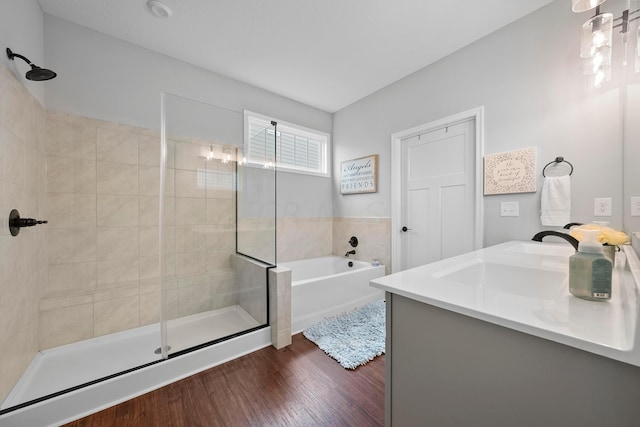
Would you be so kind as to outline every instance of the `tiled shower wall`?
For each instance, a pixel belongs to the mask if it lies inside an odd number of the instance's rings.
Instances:
[[[21,229],[20,234],[14,237],[9,234],[8,217],[11,209],[17,208],[22,216],[46,220],[45,161],[45,112],[38,102],[12,75],[4,66],[0,64],[0,222],[0,344],[0,401],[5,397],[38,350],[38,303],[46,285],[47,263],[46,245],[47,225]]]
[[[44,349],[153,323],[159,320],[160,294],[158,275],[159,227],[160,137],[155,131],[59,113],[49,112],[47,116],[47,198],[49,209],[49,278],[45,296],[40,305],[40,347]],[[232,165],[204,159],[210,142],[176,138],[169,142],[165,214],[167,293],[169,319],[234,304],[233,276],[228,259],[235,246],[235,209],[233,192]]]

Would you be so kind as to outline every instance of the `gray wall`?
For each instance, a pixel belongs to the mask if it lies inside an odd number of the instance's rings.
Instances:
[[[595,90],[587,88],[581,73],[582,65],[578,57],[581,27],[588,15],[571,13],[569,1],[557,0],[549,5],[449,56],[369,96],[334,114],[334,174],[338,174],[340,161],[376,153],[380,154],[379,177],[379,192],[370,195],[340,196],[338,179],[334,183],[334,216],[391,216],[390,167],[390,135],[394,133],[480,106],[485,106],[485,155],[533,146],[537,148],[537,169],[540,173],[546,163],[561,155],[573,163],[575,170],[572,180],[572,221],[593,221],[593,197],[613,197],[613,217],[600,219],[609,220],[614,227],[622,226],[622,143],[620,73],[614,72],[614,81],[606,88]],[[544,229],[539,219],[541,178],[539,174],[538,193],[484,197],[485,231],[485,246],[511,239],[529,239],[537,230]],[[499,209],[501,201],[519,201],[520,217],[500,218]]]
[[[11,48],[14,53],[18,53],[26,57],[37,65],[46,68],[52,67],[45,62],[43,32],[43,15],[37,0],[2,0],[0,7],[0,62],[8,68],[13,74],[33,95],[40,103],[44,106],[44,84],[40,82],[33,82],[26,79],[25,74],[30,68],[25,62],[17,58],[13,61],[9,60],[5,52],[7,47]]]
[[[167,92],[240,112],[246,109],[307,127],[331,133],[332,119],[330,114],[258,88],[204,70],[174,59],[46,14],[44,20],[45,49],[50,66],[58,72],[58,78],[46,84],[46,105],[48,109],[89,117],[155,129],[159,129],[160,113],[160,92]],[[330,179],[315,177],[302,177],[282,173],[278,181],[278,200],[285,215],[302,216],[328,216],[326,206],[332,204],[331,183]],[[301,180],[305,182],[305,191],[301,191],[295,184]]]

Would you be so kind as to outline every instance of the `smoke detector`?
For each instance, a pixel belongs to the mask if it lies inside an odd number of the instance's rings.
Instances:
[[[172,11],[167,5],[162,2],[158,0],[148,0],[146,4],[148,10],[152,15],[156,17],[165,19],[171,17]]]

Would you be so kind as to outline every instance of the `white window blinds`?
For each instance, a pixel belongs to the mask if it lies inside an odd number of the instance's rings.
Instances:
[[[274,127],[269,119],[246,112],[246,130],[245,151],[248,163],[265,167],[276,166],[281,169],[296,172],[324,175],[328,176],[328,134],[300,127],[287,123],[278,122],[276,135]]]

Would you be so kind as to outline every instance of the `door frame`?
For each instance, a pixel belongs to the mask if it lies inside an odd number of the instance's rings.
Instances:
[[[483,244],[483,219],[484,215],[483,202],[483,167],[484,145],[484,105],[473,109],[456,114],[424,124],[392,134],[391,139],[391,261],[393,273],[400,271],[400,261],[401,235],[399,231],[402,226],[401,222],[402,218],[402,172],[401,168],[402,154],[402,140],[432,131],[470,119],[475,119],[475,217],[474,250],[481,249]]]

